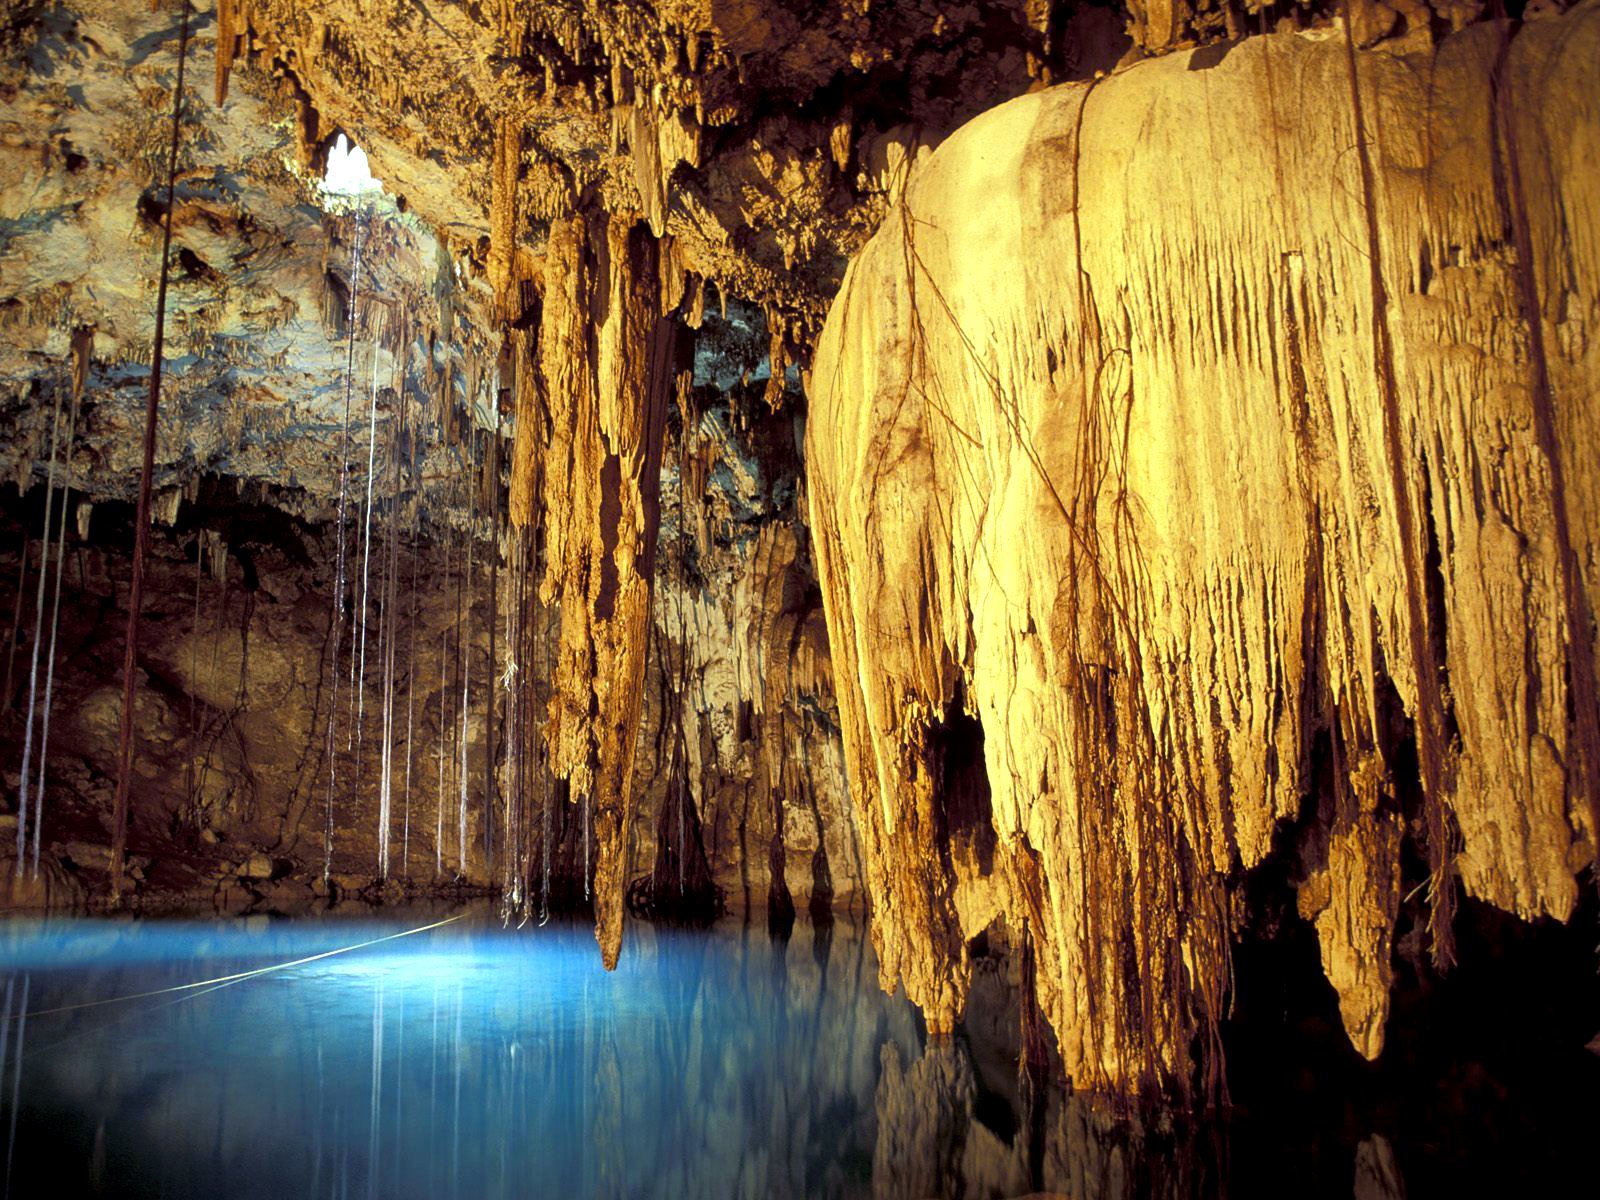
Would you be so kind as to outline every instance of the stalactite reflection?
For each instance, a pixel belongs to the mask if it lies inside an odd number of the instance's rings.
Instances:
[[[0,930],[0,1133],[7,1137],[15,1195],[47,1177],[54,1194],[82,1194],[98,1180],[142,1180],[162,1196],[266,1195],[419,1196],[892,1197],[1066,1195],[1082,1200],[1278,1194],[1285,1179],[1315,1177],[1320,1194],[1394,1198],[1457,1178],[1423,1156],[1419,1134],[1460,1116],[1439,1099],[1400,1109],[1343,1110],[1318,1127],[1291,1131],[1270,1112],[1188,1122],[1153,1109],[1127,1121],[1093,1098],[1017,1072],[1026,1030],[1018,1012],[1019,965],[986,953],[973,983],[973,1010],[952,1035],[930,1039],[912,1005],[877,988],[878,960],[859,926],[797,923],[789,941],[769,939],[761,922],[697,933],[639,924],[614,974],[600,969],[586,924],[507,932],[489,915],[246,980],[157,996],[137,995],[330,950],[393,929],[349,922],[206,924],[43,923]],[[1487,1145],[1498,1163],[1513,1147],[1524,1169],[1541,1162],[1525,1128]]]

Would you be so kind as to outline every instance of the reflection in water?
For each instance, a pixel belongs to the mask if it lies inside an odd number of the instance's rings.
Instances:
[[[0,927],[5,1019],[0,1029],[0,1096],[10,1195],[436,1197],[564,1196],[735,1197],[988,1197],[1051,1191],[1084,1200],[1222,1194],[1221,1157],[1196,1136],[1140,1134],[1060,1090],[1018,1088],[1015,1011],[996,972],[977,980],[974,1017],[955,1038],[928,1041],[910,1004],[879,992],[871,946],[856,929],[798,926],[793,941],[775,942],[751,927],[689,933],[635,926],[616,974],[604,973],[589,930],[573,927],[509,933],[471,921],[248,979],[158,995],[159,990],[287,961],[395,931],[342,922],[259,924],[26,923]],[[1395,1154],[1375,1136],[1344,1155],[1335,1189],[1343,1195],[1403,1196]]]
[[[463,924],[233,984],[63,1012],[46,1011],[221,976],[376,936],[344,922],[264,926],[83,923],[11,926],[0,938],[10,1008],[0,1034],[15,1081],[12,1193],[202,1196],[846,1196],[871,1194],[879,1052],[891,1046],[909,1062],[921,1055],[920,1021],[907,1003],[878,993],[870,947],[852,931],[774,945],[761,930],[710,935],[635,928],[617,973],[603,973],[588,929],[554,928],[517,934]]]

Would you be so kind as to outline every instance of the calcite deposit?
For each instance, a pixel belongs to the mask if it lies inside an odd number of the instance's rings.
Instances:
[[[1311,821],[1323,831],[1299,894],[1353,1041],[1369,1057],[1380,1051],[1405,836],[1437,867],[1429,887],[1435,950],[1448,950],[1448,900],[1455,887],[1526,917],[1569,915],[1596,844],[1593,601],[1600,497],[1589,461],[1597,426],[1596,191],[1600,9],[1589,3],[1553,22],[1477,25],[1436,45],[1416,40],[1355,53],[1340,32],[1275,36],[1145,62],[1093,84],[1058,87],[992,109],[935,150],[844,281],[815,356],[807,446],[811,505],[855,810],[864,844],[885,986],[901,981],[940,1028],[958,1019],[965,1000],[968,940],[997,908],[1040,954],[1039,997],[1075,1079],[1186,1090],[1190,1043],[1212,1038],[1228,993],[1233,880],[1263,861],[1284,822]],[[973,810],[949,757],[962,719],[980,724],[984,811],[998,842],[989,864],[959,852]],[[998,896],[974,918],[958,901],[977,873]]]

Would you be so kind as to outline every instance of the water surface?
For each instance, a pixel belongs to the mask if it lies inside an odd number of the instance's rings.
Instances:
[[[930,1039],[905,997],[881,993],[870,941],[855,926],[799,927],[789,942],[737,923],[698,933],[631,925],[617,972],[603,972],[591,931],[578,925],[508,931],[479,914],[408,937],[393,936],[432,920],[61,921],[0,923],[0,1126],[9,1196],[226,1197],[1015,1197],[1043,1190],[1086,1200],[1229,1195],[1397,1197],[1473,1180],[1521,1181],[1586,1156],[1580,1132],[1596,1109],[1600,1066],[1584,1055],[1554,1076],[1526,1053],[1508,1059],[1533,1071],[1522,1084],[1492,1056],[1410,1072],[1404,1090],[1355,1057],[1336,1030],[1308,1051],[1280,1021],[1257,1048],[1233,1035],[1229,1049],[1239,1082],[1261,1073],[1245,1112],[1224,1123],[1175,1124],[1155,1113],[1133,1126],[1061,1088],[1019,1086],[1016,1005],[995,959],[977,959],[970,1017],[954,1038]],[[1576,1083],[1574,1102],[1547,1081]],[[1539,1030],[1550,1022],[1514,1021],[1506,1027]]]
[[[949,1153],[951,1102],[970,1110],[976,1096],[970,1061],[929,1071],[920,1019],[905,999],[881,994],[868,940],[849,925],[775,944],[761,928],[688,933],[633,926],[617,972],[603,972],[591,932],[576,926],[511,931],[475,918],[255,977],[109,1003],[98,1002],[226,976],[393,934],[407,926],[328,922],[65,922],[0,926],[1,1004],[9,1000],[3,1073],[11,1194],[193,1197],[854,1196],[880,1194],[892,1175],[917,1194],[1026,1192],[1026,1163],[969,1187]],[[888,1140],[879,1107],[898,1104],[909,1116]]]

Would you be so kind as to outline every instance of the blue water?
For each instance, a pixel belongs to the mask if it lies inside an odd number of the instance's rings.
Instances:
[[[1441,1194],[1551,1195],[1550,1181],[1585,1171],[1600,1097],[1600,1058],[1580,1048],[1593,1025],[1595,977],[1583,955],[1573,977],[1484,968],[1480,975],[1534,980],[1492,1009],[1441,1001],[1391,1022],[1389,1056],[1375,1067],[1356,1058],[1334,1024],[1266,994],[1287,1015],[1225,1031],[1236,1108],[1226,1122],[1116,1121],[1090,1099],[1018,1084],[1018,1011],[1001,962],[976,958],[969,1018],[953,1038],[930,1039],[904,996],[882,994],[869,939],[847,923],[822,932],[802,922],[788,942],[736,922],[698,933],[631,924],[618,971],[603,972],[590,930],[575,925],[507,932],[480,913],[437,929],[393,938],[438,916],[377,924],[345,918],[192,922],[0,921],[0,1123],[6,1196],[203,1198],[786,1197],[1015,1197],[1042,1191],[1089,1199],[1274,1196],[1389,1197]],[[234,980],[223,978],[356,945],[351,951]],[[1579,995],[1573,1013],[1529,1007],[1542,997]]]
[[[1016,1195],[1030,1190],[1029,1155],[1005,1100],[986,1091],[970,1044],[928,1043],[913,1007],[876,987],[876,964],[866,937],[847,925],[819,937],[803,924],[791,942],[771,942],[763,928],[689,934],[633,925],[617,972],[603,972],[591,933],[579,926],[507,932],[480,918],[224,985],[97,1003],[250,970],[391,934],[408,926],[327,922],[72,922],[0,924],[0,998],[9,1014],[0,1074],[0,1138],[7,1140],[11,1196],[332,1197]]]

